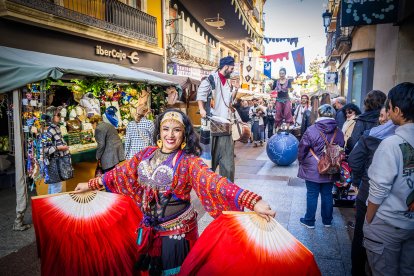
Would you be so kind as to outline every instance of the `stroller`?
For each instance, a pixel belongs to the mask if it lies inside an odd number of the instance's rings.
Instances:
[[[352,182],[351,173],[351,169],[346,161],[342,161],[341,164],[340,176],[339,180],[334,183],[333,193],[334,207],[353,207],[355,202],[356,197],[356,193],[355,193],[350,189]]]

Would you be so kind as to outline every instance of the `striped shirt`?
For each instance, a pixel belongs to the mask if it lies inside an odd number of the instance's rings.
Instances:
[[[44,151],[45,156],[51,156],[56,152],[61,156],[68,154],[68,151],[60,151],[56,148],[59,146],[66,145],[65,141],[64,141],[59,127],[54,124],[50,124],[44,134],[45,140],[42,146]]]
[[[154,125],[149,119],[143,118],[138,122],[132,121],[128,123],[126,131],[125,144],[125,158],[128,159],[132,158],[134,155],[143,149],[153,144],[152,141],[154,130]]]

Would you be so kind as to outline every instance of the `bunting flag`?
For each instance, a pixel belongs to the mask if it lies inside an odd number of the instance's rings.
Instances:
[[[289,52],[286,52],[282,53],[271,55],[262,56],[260,57],[266,59],[267,62],[272,61],[276,62],[278,60],[283,61],[284,58],[286,58],[286,60],[289,60]]]
[[[270,61],[266,61],[265,63],[264,61],[264,69],[263,71],[265,76],[268,76],[266,77],[271,78],[271,63]]]
[[[305,73],[305,64],[304,51],[304,47],[300,48],[291,52],[292,54],[293,59],[297,75],[300,75],[301,73]]]
[[[295,46],[296,48],[299,40],[298,37],[288,38],[275,38],[265,37],[264,40],[267,44],[270,42],[281,42],[286,41],[291,44],[289,45],[295,44]]]

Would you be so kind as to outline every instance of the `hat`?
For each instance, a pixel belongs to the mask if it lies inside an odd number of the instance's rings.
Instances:
[[[327,104],[322,104],[318,109],[318,113],[320,117],[327,117],[334,118],[336,114],[336,112],[334,108],[331,105]]]
[[[106,112],[108,114],[114,116],[117,111],[118,111],[116,107],[112,106],[108,106],[110,107],[107,107]]]
[[[234,58],[230,56],[226,56],[228,57],[221,58],[220,61],[219,67],[221,68],[225,66],[226,65],[230,66],[234,66],[235,65],[234,62]]]

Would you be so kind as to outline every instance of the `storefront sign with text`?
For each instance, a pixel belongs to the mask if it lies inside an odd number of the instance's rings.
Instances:
[[[132,52],[128,55],[124,52],[121,50],[112,49],[110,50],[102,48],[99,44],[95,48],[95,54],[99,56],[104,56],[112,58],[117,59],[121,61],[127,58],[129,59],[131,63],[135,64],[139,62],[139,58],[137,50]]]

